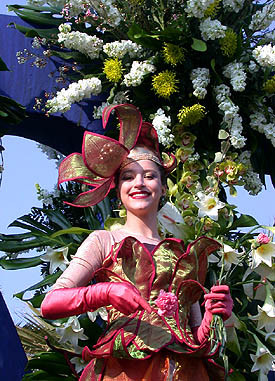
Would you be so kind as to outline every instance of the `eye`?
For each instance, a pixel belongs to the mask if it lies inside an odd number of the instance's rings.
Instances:
[[[150,173],[148,174],[147,175],[146,173],[145,178],[150,179],[154,179],[155,177],[155,175]]]

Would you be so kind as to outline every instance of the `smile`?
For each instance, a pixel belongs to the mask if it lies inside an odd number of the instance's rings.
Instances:
[[[130,197],[136,199],[143,199],[149,197],[150,194],[147,192],[134,192],[130,194]]]

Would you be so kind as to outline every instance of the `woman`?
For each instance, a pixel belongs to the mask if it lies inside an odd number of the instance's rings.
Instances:
[[[83,153],[70,155],[60,166],[59,181],[75,180],[92,185],[93,189],[78,196],[74,205],[79,206],[93,205],[103,199],[112,187],[117,186],[117,192],[126,210],[127,218],[124,227],[115,231],[94,231],[82,244],[68,267],[45,298],[41,307],[43,317],[54,319],[80,314],[106,305],[108,312],[108,328],[91,351],[87,346],[83,352],[83,359],[91,361],[82,373],[81,380],[178,380],[189,381],[195,377],[196,381],[220,380],[224,378],[222,369],[213,363],[208,338],[213,314],[220,314],[225,321],[231,315],[232,300],[227,286],[214,286],[209,294],[205,295],[205,312],[202,320],[198,301],[202,293],[207,267],[207,255],[221,247],[217,242],[206,237],[201,237],[185,248],[182,240],[172,238],[161,240],[157,226],[157,215],[160,199],[166,192],[164,173],[172,170],[175,164],[173,158],[166,165],[161,160],[156,132],[149,123],[143,123],[139,111],[132,105],[108,106],[103,113],[103,126],[107,123],[111,111],[115,109],[120,121],[120,134],[119,141],[89,133],[84,136]],[[98,282],[93,285],[88,285],[94,277]]]

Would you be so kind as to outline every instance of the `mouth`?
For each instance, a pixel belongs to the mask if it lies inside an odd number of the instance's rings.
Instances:
[[[141,192],[134,192],[130,194],[130,197],[134,199],[142,199],[146,198],[150,196],[150,193],[148,192],[143,191]]]

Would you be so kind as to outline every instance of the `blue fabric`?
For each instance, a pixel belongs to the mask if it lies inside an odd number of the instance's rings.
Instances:
[[[16,330],[6,305],[1,292],[0,293],[0,380],[4,380],[21,381],[23,376],[25,367],[27,363],[27,359]]]
[[[94,106],[99,106],[105,100],[106,96],[93,97],[78,104],[74,104],[70,110],[63,114],[57,113],[53,116],[47,117],[42,113],[34,110],[35,98],[44,96],[45,91],[51,93],[69,84],[57,84],[56,79],[57,69],[62,63],[59,59],[51,57],[46,67],[42,69],[37,68],[31,65],[32,60],[23,64],[18,64],[16,53],[25,49],[34,53],[40,51],[31,47],[32,39],[24,37],[26,36],[8,24],[13,23],[29,27],[32,27],[16,16],[0,15],[0,45],[1,49],[0,54],[1,57],[8,67],[10,71],[4,71],[0,72],[0,94],[11,98],[26,107],[28,114],[28,118],[23,120],[19,125],[14,126],[8,125],[0,121],[0,131],[7,135],[21,136],[49,146],[56,149],[66,155],[72,152],[77,152],[81,151],[81,144],[84,131],[87,130],[102,134],[103,132],[101,120],[93,120],[92,114]]]

